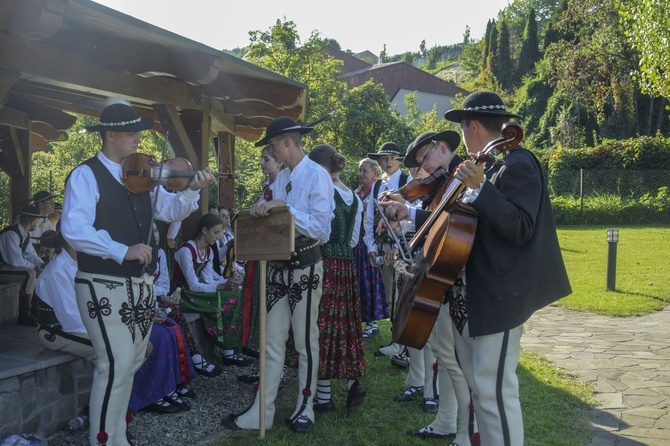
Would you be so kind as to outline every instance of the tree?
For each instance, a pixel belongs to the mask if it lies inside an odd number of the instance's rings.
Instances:
[[[385,43],[383,46],[383,49],[380,54],[379,58],[381,63],[384,63],[388,61],[389,57],[387,51],[387,47]]]
[[[533,72],[534,70],[535,63],[540,60],[541,55],[539,49],[539,45],[537,31],[537,26],[535,14],[535,10],[531,7],[525,29],[521,49],[518,60],[517,76],[517,80],[521,80],[526,75]]]
[[[668,64],[670,60],[670,46],[667,41],[670,36],[670,7],[667,0],[629,0],[623,1],[619,0],[617,7],[625,28],[625,34],[628,41],[637,52],[639,60],[639,81],[643,91],[653,96],[663,96],[670,99],[670,69]]]
[[[426,57],[426,42],[424,38],[421,42],[419,47],[420,51],[421,57]]]
[[[467,45],[467,44],[471,43],[471,31],[469,25],[466,25],[465,31],[463,37],[463,45]]]
[[[490,42],[492,30],[494,23],[495,22],[489,19],[487,23],[486,29],[483,41],[481,60],[481,71],[485,70],[488,64],[489,55],[490,49]]]
[[[491,61],[490,66],[491,72],[504,89],[508,89],[512,86],[512,82],[514,74],[514,69],[511,57],[510,48],[510,38],[509,31],[504,20],[498,23],[499,31],[497,37],[497,44],[491,53]],[[494,33],[491,34],[493,39]]]

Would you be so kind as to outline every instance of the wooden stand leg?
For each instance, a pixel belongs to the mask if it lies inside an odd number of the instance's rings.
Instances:
[[[260,260],[260,294],[259,313],[260,317],[259,362],[259,411],[259,435],[262,440],[265,436],[265,391],[266,369],[266,309],[267,307],[266,302],[267,260]]]

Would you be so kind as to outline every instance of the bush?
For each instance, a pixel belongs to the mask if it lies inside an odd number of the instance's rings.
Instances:
[[[552,203],[556,225],[637,225],[670,224],[670,195],[667,187],[661,187],[655,195],[648,194],[639,200],[627,200],[615,195],[600,195],[593,197],[585,197],[583,201],[583,210],[579,198],[562,196],[553,198]]]

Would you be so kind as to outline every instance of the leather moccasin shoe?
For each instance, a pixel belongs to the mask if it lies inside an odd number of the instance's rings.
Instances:
[[[225,366],[233,366],[244,367],[250,364],[250,360],[241,356],[234,355],[229,357],[225,357],[225,356],[221,358],[221,363]]]
[[[221,422],[222,425],[226,428],[232,430],[241,430],[241,428],[236,424],[236,420],[237,416],[234,414],[229,414],[228,416],[224,416]]]
[[[306,433],[310,431],[313,427],[313,421],[306,416],[302,415],[292,422],[290,418],[285,420],[285,424],[287,425],[289,429],[295,433]]]
[[[455,437],[455,433],[445,433],[435,430],[431,426],[427,426],[417,430],[408,430],[407,433],[408,435],[413,436],[424,439],[446,439],[450,437]]]
[[[424,412],[429,413],[437,413],[439,409],[439,403],[436,399],[432,398],[424,398],[423,409]]]
[[[145,410],[148,411],[161,414],[166,414],[178,412],[180,411],[180,408],[162,399],[151,405],[146,407]]]
[[[348,391],[347,398],[347,408],[351,408],[359,406],[362,404],[366,395],[366,389],[360,381],[356,380]]]
[[[314,412],[321,413],[330,412],[335,410],[335,405],[333,401],[329,400],[323,403],[315,403],[313,404],[313,408]]]
[[[419,387],[409,386],[403,393],[393,398],[395,402],[408,402],[413,400],[423,391],[423,387]]]

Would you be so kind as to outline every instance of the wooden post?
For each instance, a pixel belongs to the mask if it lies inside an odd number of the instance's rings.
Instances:
[[[218,173],[228,173],[233,174],[235,170],[234,148],[235,136],[227,132],[220,132],[217,137],[218,145],[217,149],[218,157]],[[233,178],[224,176],[220,176],[218,180],[218,192],[219,204],[231,208],[235,207],[235,182]]]
[[[194,169],[200,170],[206,166],[207,147],[203,148],[202,146],[204,138],[202,137],[203,119],[203,113],[198,110],[185,110],[181,112],[181,120],[198,159],[193,165]],[[201,212],[194,212],[182,222],[182,240],[188,240],[195,233],[200,218],[207,212],[208,202],[208,191],[205,187],[200,194],[199,205]],[[203,152],[206,158],[203,161]]]
[[[265,349],[266,341],[266,303],[267,260],[260,260],[260,297],[259,301],[260,309],[259,313],[260,319],[260,326],[259,341],[260,345],[259,352],[259,366],[260,370],[259,377],[259,435],[262,440],[265,436],[265,411],[266,391],[265,387],[266,375],[266,353]]]

